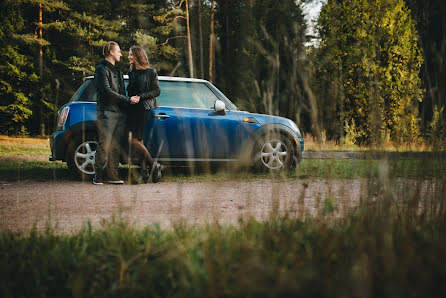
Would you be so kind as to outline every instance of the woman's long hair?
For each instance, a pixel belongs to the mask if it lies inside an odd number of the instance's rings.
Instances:
[[[146,69],[150,67],[149,61],[146,52],[142,47],[137,46],[133,46],[129,49],[133,55],[134,60],[134,64],[131,64],[130,67],[131,70],[138,69]]]

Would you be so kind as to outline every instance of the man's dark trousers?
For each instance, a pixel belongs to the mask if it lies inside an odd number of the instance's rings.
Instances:
[[[97,125],[99,136],[99,145],[96,153],[95,162],[95,170],[102,172],[106,165],[106,172],[109,178],[116,179],[119,177],[118,173],[118,169],[120,158],[120,152],[124,135],[126,131],[126,114],[119,112],[109,111],[98,111]]]

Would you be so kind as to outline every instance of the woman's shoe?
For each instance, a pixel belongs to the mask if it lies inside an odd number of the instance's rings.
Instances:
[[[153,166],[152,181],[154,183],[156,183],[161,180],[163,174],[162,172],[164,168],[165,167],[157,162],[154,162]]]
[[[141,175],[139,180],[143,183],[147,183],[150,177],[150,172],[151,172],[150,168],[147,168],[147,169],[141,172]]]

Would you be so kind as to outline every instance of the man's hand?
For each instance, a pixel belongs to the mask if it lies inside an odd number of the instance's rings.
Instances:
[[[140,98],[140,96],[139,96],[135,95],[137,96],[132,96],[130,100],[130,103],[133,104],[137,104],[139,102]]]

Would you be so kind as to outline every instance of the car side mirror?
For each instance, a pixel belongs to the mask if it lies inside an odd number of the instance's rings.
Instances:
[[[225,104],[224,102],[220,100],[216,100],[214,103],[214,108],[218,114],[225,115],[226,115],[225,109],[226,107],[225,108]]]

